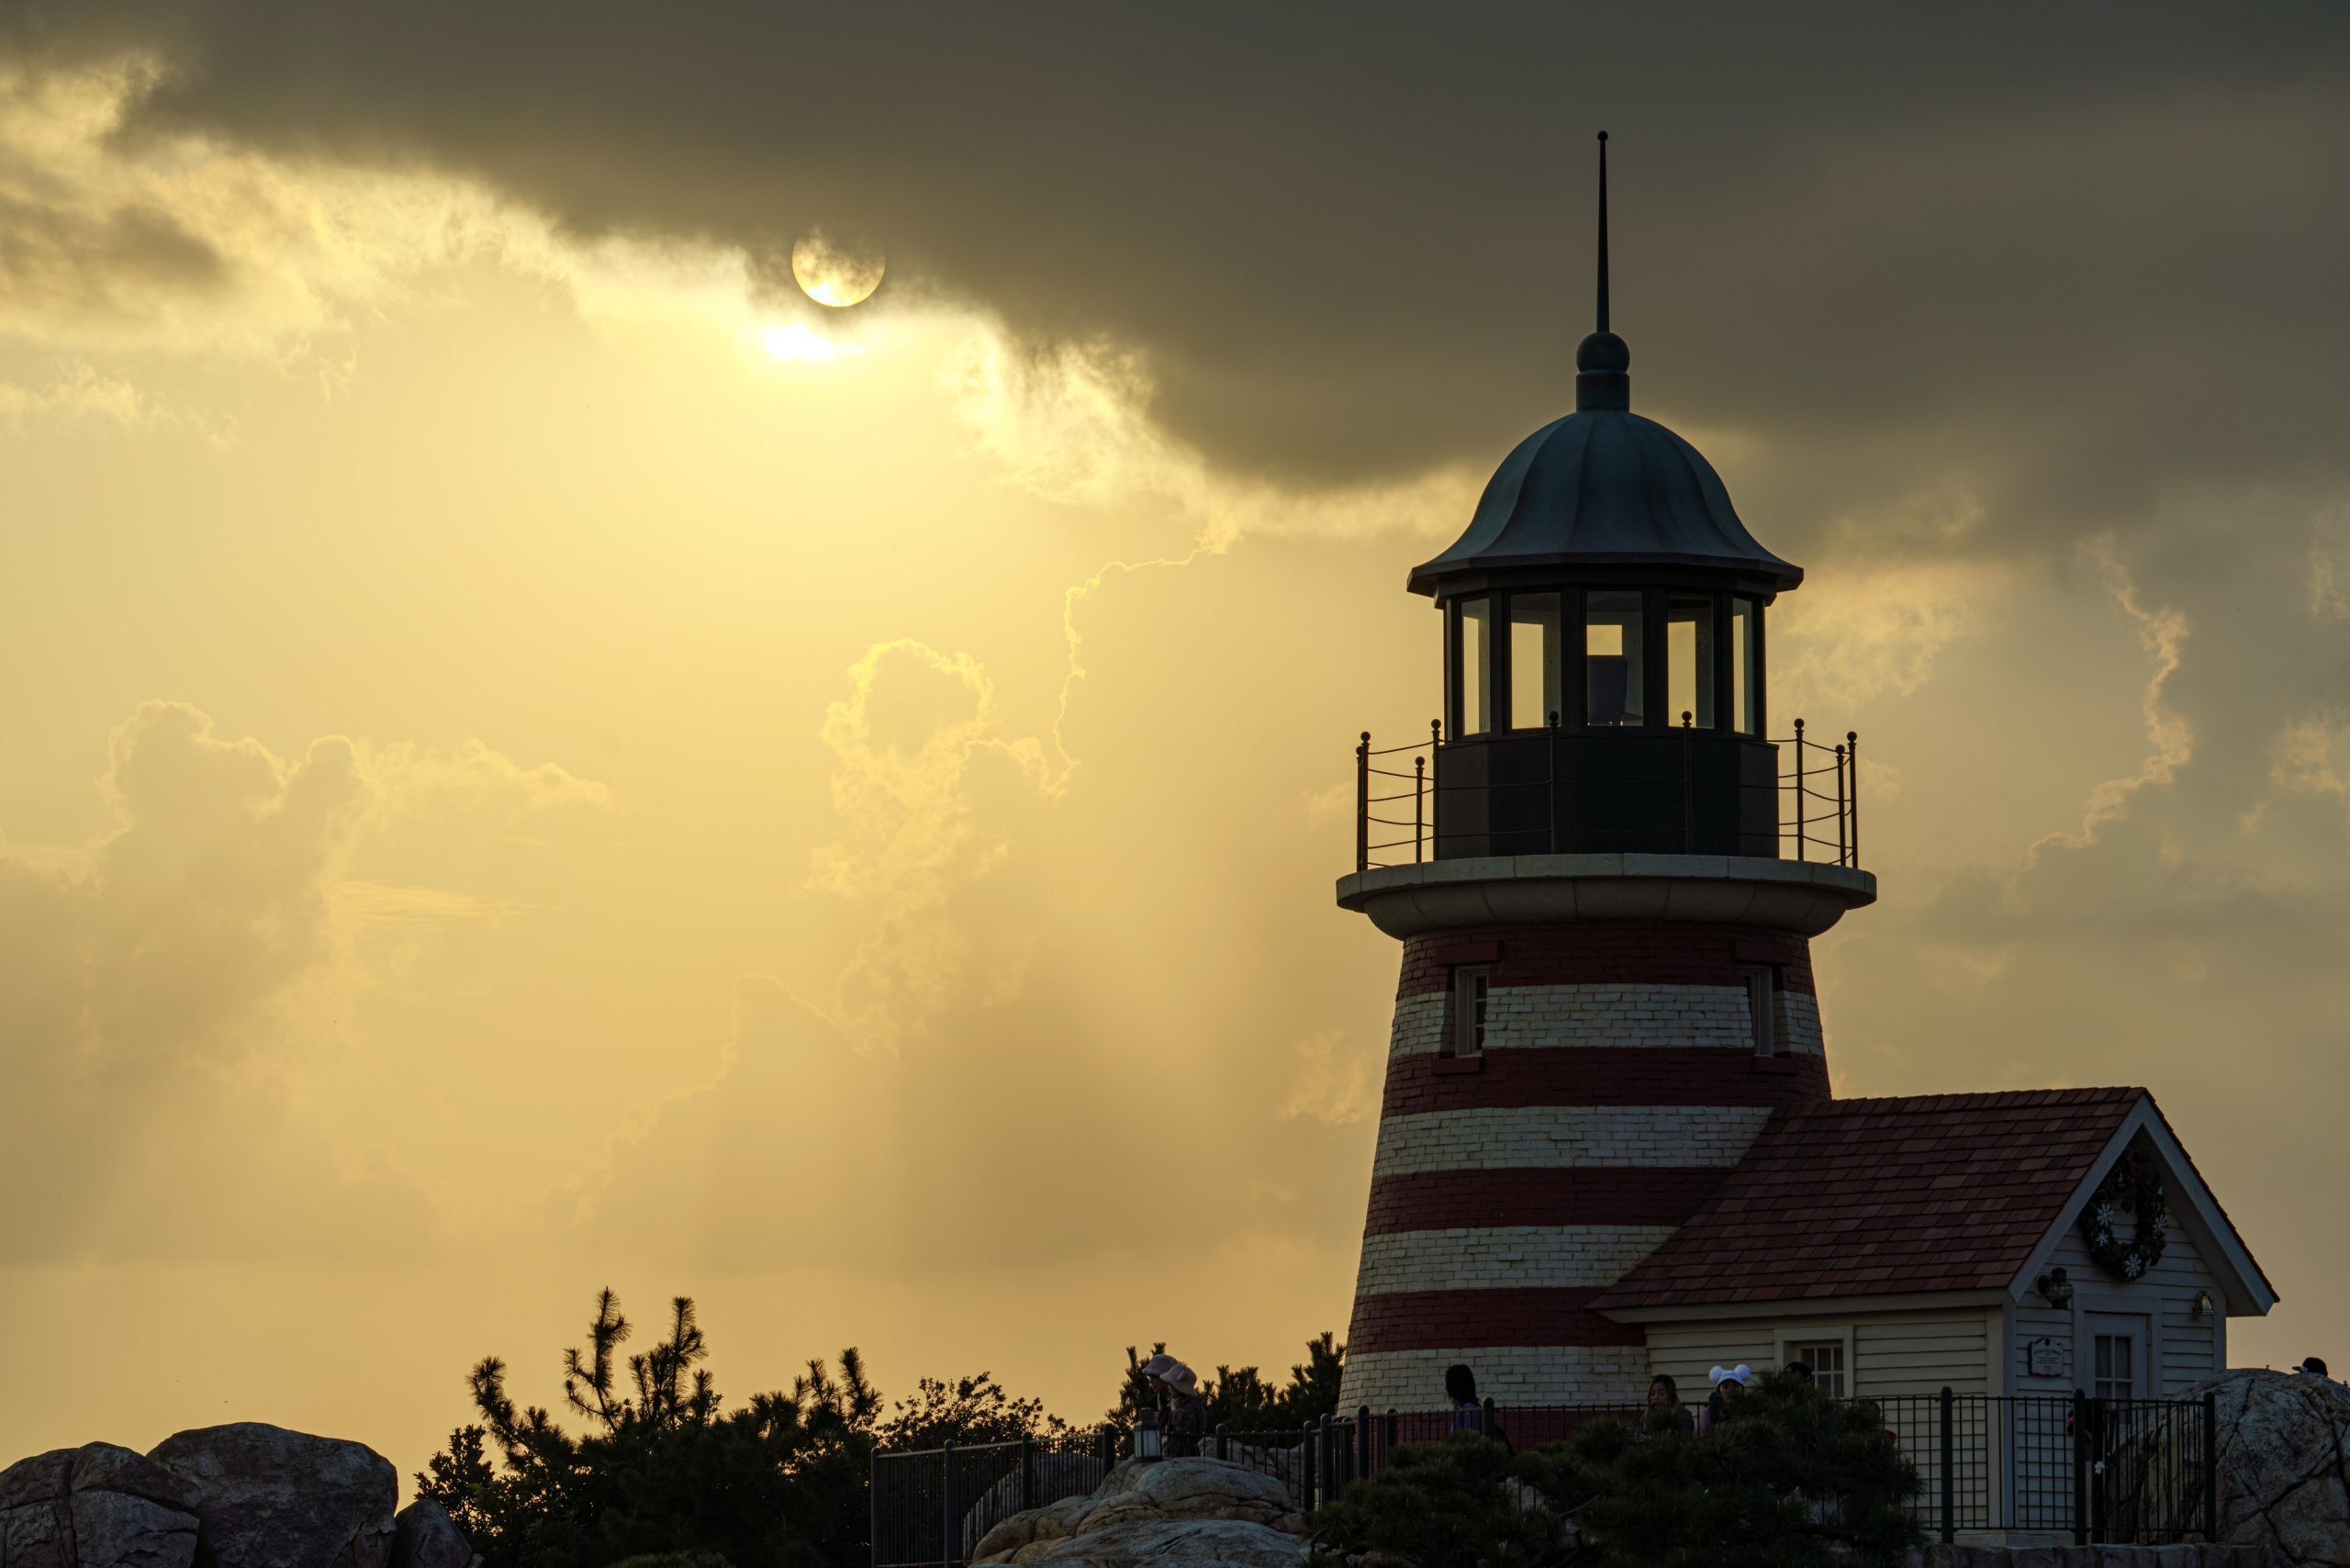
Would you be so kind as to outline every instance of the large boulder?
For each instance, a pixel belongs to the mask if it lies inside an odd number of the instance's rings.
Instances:
[[[441,1504],[428,1499],[418,1499],[400,1511],[396,1519],[388,1568],[475,1568],[483,1561]]]
[[[241,1423],[177,1433],[151,1451],[149,1458],[194,1485],[200,1525],[196,1568],[388,1568],[395,1533],[397,1474],[390,1462],[362,1444],[312,1436],[258,1423]]]
[[[166,1469],[117,1445],[95,1443],[30,1457],[0,1471],[0,1568],[192,1568],[199,1529],[194,1487]]]
[[[2219,1540],[2266,1547],[2277,1559],[2301,1568],[2350,1568],[2350,1388],[2312,1374],[2244,1369],[2226,1372],[2191,1390],[2189,1397],[2216,1394],[2219,1431]]]
[[[1203,1458],[1123,1462],[1109,1473],[1090,1498],[1072,1498],[1015,1516],[998,1525],[975,1545],[973,1564],[1045,1564],[1124,1568],[1136,1558],[1149,1557],[1176,1568],[1224,1565],[1227,1568],[1297,1568],[1307,1557],[1304,1518],[1292,1510],[1287,1490],[1279,1480],[1238,1465]]]
[[[1065,1499],[1086,1499],[1103,1479],[1106,1470],[1101,1458],[1091,1453],[1040,1452],[1033,1455],[1035,1509]],[[967,1560],[990,1529],[1019,1513],[1023,1478],[1015,1469],[981,1492],[966,1511],[963,1528],[963,1554]]]

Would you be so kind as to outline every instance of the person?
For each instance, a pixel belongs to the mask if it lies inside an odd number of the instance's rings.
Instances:
[[[1748,1365],[1741,1363],[1729,1369],[1717,1365],[1708,1372],[1712,1390],[1707,1402],[1703,1428],[1708,1431],[1720,1423],[1736,1418],[1738,1406],[1754,1375]]]
[[[1639,1435],[1644,1438],[1653,1432],[1668,1432],[1690,1436],[1695,1430],[1693,1414],[1681,1402],[1676,1381],[1671,1375],[1659,1373],[1651,1379],[1646,1396],[1647,1413]]]
[[[1160,1380],[1164,1389],[1166,1450],[1169,1457],[1196,1457],[1207,1428],[1207,1403],[1193,1370],[1178,1361],[1162,1374]]]
[[[1506,1449],[1511,1446],[1497,1419],[1489,1418],[1478,1394],[1474,1373],[1467,1364],[1454,1363],[1447,1368],[1444,1375],[1445,1390],[1452,1410],[1450,1430],[1479,1432],[1503,1443]]]

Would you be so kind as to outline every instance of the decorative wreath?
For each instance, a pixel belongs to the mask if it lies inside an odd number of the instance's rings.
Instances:
[[[2096,1190],[2080,1219],[2092,1259],[2102,1270],[2126,1280],[2138,1280],[2158,1262],[2165,1247],[2170,1223],[2163,1184],[2154,1162],[2145,1155],[2132,1153],[2121,1159]],[[2135,1214],[2133,1232],[2125,1244],[2121,1237],[2116,1216],[2124,1210]]]

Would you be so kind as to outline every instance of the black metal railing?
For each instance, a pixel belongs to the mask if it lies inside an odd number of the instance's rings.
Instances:
[[[1936,1394],[1868,1398],[1889,1440],[1912,1461],[1922,1483],[1911,1507],[1928,1533],[1948,1543],[1964,1535],[2093,1544],[2158,1544],[2214,1537],[2216,1527],[2217,1401],[2092,1399],[2081,1394],[2007,1396],[1957,1394],[1947,1388]],[[1135,1455],[1133,1432],[1106,1425],[1052,1442],[1034,1440],[874,1454],[870,1492],[874,1568],[961,1568],[989,1532],[1014,1514],[1092,1492],[1115,1463]],[[1277,1478],[1301,1514],[1339,1495],[1353,1480],[1377,1473],[1401,1447],[1439,1439],[1466,1426],[1504,1439],[1516,1450],[1571,1440],[1594,1423],[1612,1420],[1643,1430],[1651,1412],[1636,1403],[1503,1407],[1489,1398],[1481,1408],[1326,1417],[1310,1428],[1162,1435],[1162,1454],[1216,1457]],[[1705,1408],[1691,1405],[1687,1425],[1702,1429]]]
[[[1505,781],[1454,782],[1444,778],[1444,755],[1451,745],[1433,721],[1427,741],[1374,748],[1370,732],[1361,733],[1356,751],[1356,869],[1363,871],[1438,859],[1440,802],[1471,794],[1498,796],[1541,790],[1548,801],[1544,824],[1483,835],[1509,841],[1494,853],[1558,853],[1576,837],[1577,823],[1561,818],[1558,802],[1565,778],[1558,765],[1561,726],[1552,714],[1542,776]],[[1775,781],[1738,787],[1774,792],[1776,857],[1858,868],[1860,849],[1856,732],[1847,731],[1841,742],[1826,744],[1808,738],[1805,721],[1797,718],[1791,737],[1771,741],[1779,753]],[[1693,851],[1692,832],[1685,820],[1677,835],[1671,830],[1647,847],[1664,853]],[[1667,732],[1695,739],[1705,732]]]

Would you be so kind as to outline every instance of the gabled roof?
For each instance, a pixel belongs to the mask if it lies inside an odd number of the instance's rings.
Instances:
[[[1829,1101],[1790,1109],[1774,1119],[1711,1201],[1673,1237],[1592,1305],[1601,1312],[1995,1290],[2019,1299],[2106,1169],[2131,1137],[2150,1136],[2175,1176],[2173,1208],[2240,1313],[2265,1312],[2277,1297],[2143,1088],[2126,1087]]]

